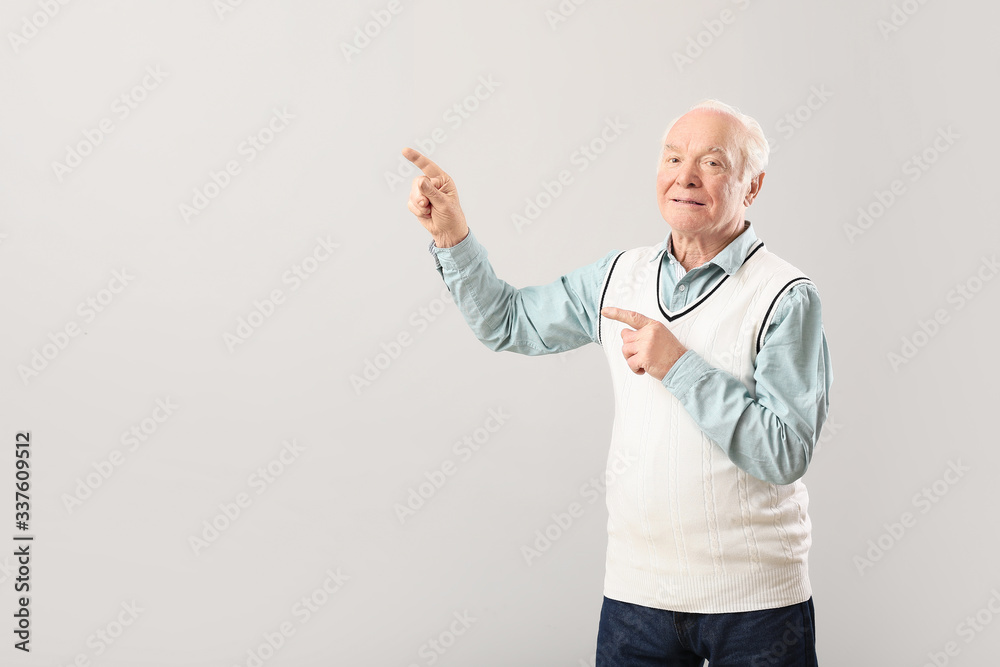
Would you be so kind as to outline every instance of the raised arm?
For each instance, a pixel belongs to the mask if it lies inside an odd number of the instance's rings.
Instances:
[[[424,175],[414,178],[408,206],[434,238],[432,249],[438,270],[470,328],[481,342],[492,350],[534,355],[563,352],[597,340],[600,292],[609,264],[617,253],[613,251],[597,261],[566,274],[549,284],[518,289],[497,277],[488,259],[486,250],[470,231],[460,207],[454,182],[441,168],[415,150],[407,148],[402,153],[421,169]]]

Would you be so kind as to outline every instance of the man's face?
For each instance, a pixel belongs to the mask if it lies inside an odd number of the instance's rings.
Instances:
[[[761,180],[742,182],[743,159],[738,146],[739,128],[737,121],[726,114],[704,109],[698,109],[681,116],[669,131],[658,170],[656,187],[659,207],[662,216],[672,229],[684,232],[702,232],[724,234],[742,221],[745,208],[752,201]]]

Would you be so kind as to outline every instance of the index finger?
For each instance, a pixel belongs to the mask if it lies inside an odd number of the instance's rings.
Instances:
[[[651,320],[646,316],[634,311],[612,307],[605,307],[600,313],[610,319],[618,321],[637,329],[648,324]]]
[[[430,177],[446,177],[445,173],[438,165],[418,151],[409,147],[405,147],[402,152],[403,156],[416,165],[426,175]]]

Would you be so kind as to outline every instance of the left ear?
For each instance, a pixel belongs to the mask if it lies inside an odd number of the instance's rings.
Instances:
[[[750,187],[743,201],[744,206],[749,207],[753,202],[757,196],[761,188],[765,173],[766,172],[762,172],[750,180]]]

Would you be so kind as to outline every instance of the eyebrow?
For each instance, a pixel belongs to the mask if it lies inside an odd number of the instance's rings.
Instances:
[[[704,153],[719,153],[726,157],[729,155],[725,148],[718,146],[710,146]],[[677,146],[670,144],[666,144],[662,147],[664,152],[671,151],[675,151],[679,152],[679,148]]]

